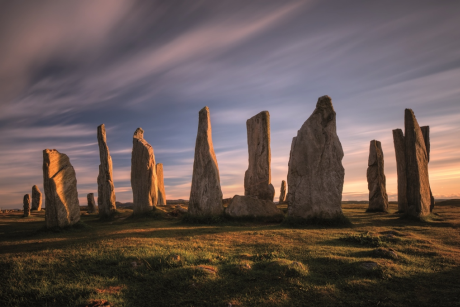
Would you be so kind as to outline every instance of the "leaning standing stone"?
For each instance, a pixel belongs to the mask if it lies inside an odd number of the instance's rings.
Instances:
[[[156,166],[157,181],[158,193],[158,206],[166,206],[167,200],[166,202],[166,197],[164,185],[163,165],[162,163],[158,163]]]
[[[32,189],[32,210],[34,210],[41,211],[42,203],[42,194],[39,189],[37,185],[34,185]]]
[[[211,125],[209,107],[204,107],[199,113],[199,119],[195,150],[191,190],[189,204],[189,214],[193,216],[203,216],[218,215],[223,214],[222,195],[219,172],[217,161],[213,146]]]
[[[405,142],[404,135],[401,129],[394,129],[393,132],[393,136],[395,152],[396,157],[397,173],[398,198],[398,212],[406,212],[407,203],[406,194],[406,184],[407,186],[406,177],[406,173],[405,150]]]
[[[273,201],[275,193],[274,187],[271,183],[271,171],[270,164],[271,160],[270,141],[270,117],[268,111],[263,111],[247,120],[246,124],[247,128],[247,137],[249,160],[249,166],[245,173],[244,182],[245,196],[251,196],[266,200]]]
[[[131,165],[131,183],[133,194],[133,214],[141,214],[150,211],[152,211],[157,204],[157,177],[155,167],[155,160],[153,148],[149,143],[144,140],[143,135],[144,132],[142,128],[138,128],[135,132],[133,138],[133,145]]]
[[[23,200],[24,217],[26,217],[30,216],[30,196],[29,194],[25,194]]]
[[[405,125],[406,169],[407,191],[407,214],[412,217],[419,218],[430,214],[430,206],[431,202],[430,193],[430,188],[428,174],[428,156],[423,135],[413,112],[411,109],[405,109]]]
[[[315,110],[298,132],[292,143],[288,171],[288,216],[306,219],[316,218],[325,219],[332,219],[342,217],[341,203],[344,178],[344,169],[342,165],[343,152],[341,144],[336,132],[336,116],[330,96],[322,96],[318,100]]]
[[[369,206],[366,212],[388,212],[388,197],[386,191],[386,178],[384,172],[384,157],[383,152],[381,146],[381,142],[374,140],[373,139],[370,143],[369,157],[368,162],[367,177],[369,193]]]
[[[96,212],[96,206],[94,198],[94,193],[88,193],[87,196],[87,211],[88,213],[92,213]]]
[[[429,126],[422,126],[421,129],[425,143],[425,145],[427,152],[427,156],[428,162],[429,164],[430,158],[430,130]],[[435,200],[432,194],[431,187],[430,188],[430,201],[431,199],[430,208],[430,212],[432,212],[434,208],[435,204]]]
[[[279,203],[280,204],[284,203],[286,200],[286,181],[284,180],[282,180],[281,186],[280,190]]]
[[[77,188],[77,183],[75,171],[67,155],[60,153],[56,150],[45,149],[43,152],[43,169],[45,201],[46,206],[45,215],[46,228],[59,227],[63,227],[72,225],[76,223],[80,220],[80,211]]]
[[[103,124],[97,127],[97,136],[99,148],[100,157],[99,174],[97,179],[98,185],[98,199],[99,215],[102,217],[109,217],[113,215],[116,211],[116,198],[114,189],[113,178],[113,172],[112,161],[106,139],[106,134],[105,125]]]

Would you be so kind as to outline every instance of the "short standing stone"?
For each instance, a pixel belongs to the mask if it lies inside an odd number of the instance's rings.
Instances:
[[[411,109],[405,109],[405,143],[406,168],[407,194],[407,214],[412,217],[419,218],[430,214],[430,203],[431,205],[429,178],[428,175],[428,156],[423,135],[413,112]]]
[[[275,193],[274,187],[271,183],[271,170],[270,165],[271,161],[270,140],[270,117],[268,111],[263,111],[247,120],[246,124],[247,130],[247,137],[249,160],[249,166],[245,173],[244,182],[245,196],[254,196],[260,199],[273,201]]]
[[[103,124],[97,127],[97,136],[99,148],[100,158],[99,172],[97,180],[98,184],[98,199],[99,215],[102,217],[109,217],[113,215],[116,211],[116,201],[115,190],[113,180],[113,170],[112,161],[106,139],[106,134],[105,125]]]
[[[25,194],[23,200],[24,217],[26,217],[30,216],[30,196],[29,194]]]
[[[406,173],[405,150],[405,142],[404,135],[401,129],[394,129],[393,132],[393,136],[395,152],[396,157],[397,173],[398,200],[398,212],[405,212],[407,207],[406,190],[406,184],[407,186],[406,177]]]
[[[32,188],[32,210],[34,210],[41,211],[42,203],[42,194],[39,189],[37,185],[34,185]]]
[[[76,223],[80,220],[80,211],[77,188],[77,183],[75,171],[67,155],[60,153],[56,150],[45,149],[43,152],[43,169],[45,201],[46,206],[45,215],[46,228],[59,227],[63,227],[72,225]]]
[[[213,146],[211,125],[209,107],[204,107],[199,113],[199,119],[197,136],[196,141],[192,180],[188,211],[191,216],[201,216],[218,215],[223,214],[222,195],[219,172],[217,161]]]
[[[133,194],[133,214],[141,214],[153,210],[157,204],[157,178],[155,166],[155,158],[153,148],[143,137],[144,132],[141,127],[135,131],[133,138],[133,145],[131,165],[131,183]]]
[[[286,200],[286,181],[284,180],[282,180],[281,184],[279,200],[279,204],[281,204],[285,202]]]
[[[87,196],[87,206],[88,204],[87,211],[88,213],[92,213],[96,212],[96,206],[94,197],[94,193],[88,193]]]
[[[421,129],[425,143],[425,145],[427,152],[427,156],[428,162],[429,164],[430,158],[430,130],[429,126],[422,126]],[[432,212],[434,208],[435,204],[435,200],[432,194],[431,187],[430,188],[430,201],[431,199],[430,208],[430,212]]]
[[[339,218],[343,216],[341,205],[344,176],[344,169],[342,165],[343,152],[341,144],[336,132],[336,114],[329,96],[319,97],[315,110],[298,132],[292,143],[288,171],[288,216],[306,219],[314,218],[327,219]]]
[[[225,211],[226,214],[232,217],[242,217],[263,218],[267,218],[271,220],[282,220],[284,215],[283,213],[272,201],[268,200],[259,199],[253,196],[243,196],[235,195],[231,202],[228,206]]]
[[[158,163],[156,166],[157,181],[158,191],[158,202],[157,200],[158,206],[166,206],[167,201],[165,192],[164,181],[163,169],[163,165],[162,163]]]
[[[373,139],[370,143],[369,157],[368,162],[367,177],[369,193],[369,206],[367,212],[388,212],[388,197],[386,191],[386,178],[384,172],[384,158],[383,151],[381,146],[381,142],[374,140]]]

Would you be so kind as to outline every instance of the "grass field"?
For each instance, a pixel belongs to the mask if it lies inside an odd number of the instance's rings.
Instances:
[[[353,225],[345,227],[323,227],[315,225],[295,228],[284,224],[225,221],[221,224],[186,224],[180,217],[158,214],[141,218],[132,218],[130,209],[121,209],[116,220],[99,222],[97,215],[82,215],[82,222],[78,227],[58,232],[44,231],[44,212],[34,213],[28,218],[21,217],[21,212],[0,214],[0,306],[130,306],[420,306],[460,306],[460,201],[446,201],[438,204],[433,215],[425,222],[406,220],[396,213],[396,205],[390,205],[390,214],[366,213],[367,204],[343,204],[344,213]]]

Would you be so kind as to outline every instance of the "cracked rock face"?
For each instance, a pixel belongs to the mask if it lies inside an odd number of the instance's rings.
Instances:
[[[195,150],[191,190],[189,202],[189,207],[188,211],[191,216],[204,216],[219,215],[223,213],[222,196],[220,181],[219,170],[216,157],[213,146],[211,125],[209,107],[204,107],[199,113],[199,119]]]
[[[88,213],[92,213],[96,212],[96,206],[94,197],[94,193],[88,193],[87,196],[87,204],[88,206],[87,211]]]
[[[424,138],[413,111],[410,109],[405,109],[405,144],[407,195],[407,209],[406,213],[410,216],[419,218],[430,214],[431,197],[430,196],[430,187],[428,173],[428,156]]]
[[[293,138],[288,169],[288,216],[306,219],[314,218],[329,219],[339,218],[343,215],[341,207],[342,194],[344,179],[344,169],[342,165],[343,152],[341,144],[336,132],[336,116],[330,96],[322,96],[318,100],[315,110],[298,132],[297,136]]]
[[[406,179],[406,172],[405,149],[405,140],[403,132],[401,129],[394,129],[393,132],[393,136],[395,152],[397,169],[397,175],[398,197],[398,212],[406,212],[407,208],[406,187],[407,184]]]
[[[97,180],[98,184],[98,203],[99,215],[103,217],[108,217],[113,215],[116,211],[116,201],[115,190],[113,182],[113,172],[112,161],[106,139],[106,134],[105,125],[103,124],[97,127],[97,136],[99,148],[100,158],[99,172]]]
[[[430,158],[430,147],[431,149],[430,142],[430,130],[429,126],[422,126],[421,129],[423,136],[427,153],[427,158],[429,164]],[[432,212],[434,208],[435,204],[435,200],[432,194],[431,187],[430,188],[430,201],[431,199],[430,208],[430,212]]]
[[[30,196],[29,194],[25,194],[23,198],[23,203],[24,217],[26,217],[30,216],[30,205],[31,199],[30,201]]]
[[[133,138],[133,145],[131,165],[131,183],[133,194],[133,214],[141,214],[150,211],[152,211],[157,204],[157,177],[156,173],[154,152],[152,146],[144,140],[143,135],[144,131],[139,127],[135,132]]]
[[[167,200],[166,201],[166,196],[164,184],[163,165],[164,164],[160,163],[156,165],[157,182],[158,190],[158,206],[166,206]]]
[[[42,194],[37,185],[34,185],[32,188],[32,210],[34,210],[41,211],[42,203]]]
[[[369,157],[368,162],[367,177],[369,193],[369,203],[368,212],[387,212],[389,204],[388,203],[388,197],[386,191],[386,178],[384,172],[384,158],[383,151],[381,146],[381,142],[374,140],[373,139],[370,143]]]
[[[77,188],[77,183],[75,171],[69,160],[68,156],[55,150],[45,149],[43,152],[43,166],[44,188],[46,209],[45,214],[46,228],[59,227],[63,227],[72,225],[76,223],[80,220],[80,211]]]
[[[284,180],[282,180],[280,191],[279,202],[279,204],[284,203],[286,200],[286,181]]]
[[[273,201],[275,193],[274,187],[271,183],[271,170],[270,165],[271,161],[270,140],[270,117],[268,111],[263,111],[247,120],[246,124],[247,128],[247,137],[249,161],[248,169],[246,170],[244,180],[245,196],[253,196],[261,199]]]

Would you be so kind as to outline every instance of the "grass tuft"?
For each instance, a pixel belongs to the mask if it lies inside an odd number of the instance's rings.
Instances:
[[[353,225],[350,219],[343,215],[341,215],[331,219],[319,218],[318,217],[307,219],[291,217],[286,217],[283,222],[283,225],[296,228],[312,226],[316,226],[333,227],[343,228],[352,227]]]

